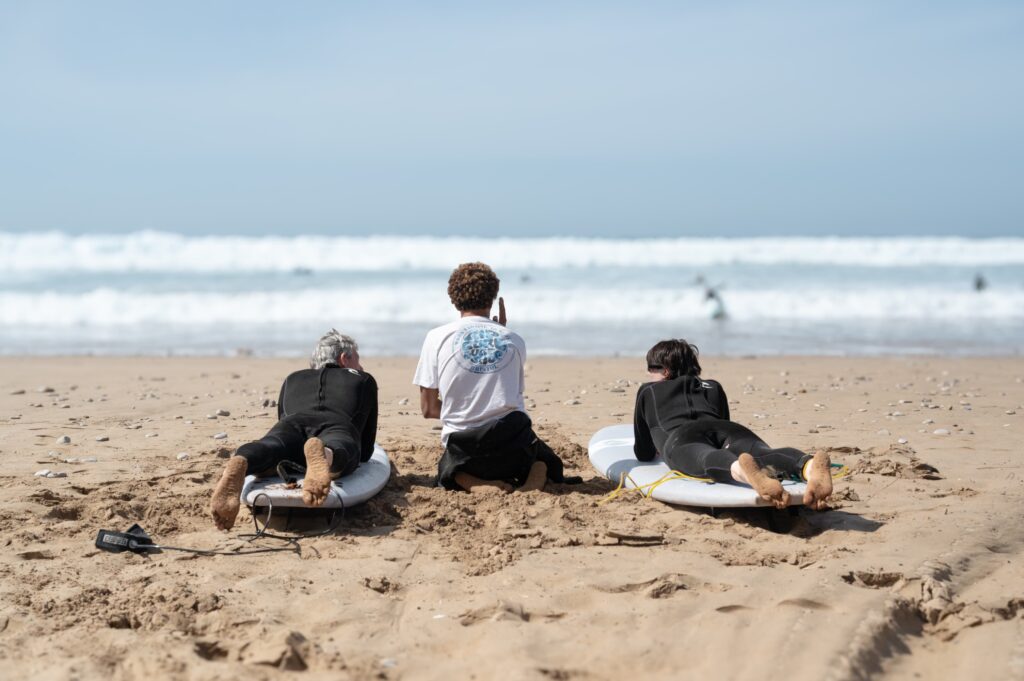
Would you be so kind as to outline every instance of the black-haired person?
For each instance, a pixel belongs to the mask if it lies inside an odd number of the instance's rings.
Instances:
[[[413,382],[420,387],[421,408],[424,418],[439,418],[442,423],[442,442],[446,449],[438,465],[438,484],[448,489],[462,489],[473,492],[528,491],[541,489],[548,479],[555,482],[578,482],[579,478],[565,478],[563,462],[534,432],[524,404],[524,371],[526,344],[521,336],[507,328],[504,301],[498,297],[499,315],[492,318],[490,314],[501,283],[489,265],[476,262],[459,265],[449,277],[448,292],[451,301],[460,314],[459,319],[431,330],[425,338]]]
[[[307,506],[321,506],[329,496],[332,480],[348,474],[372,457],[378,422],[378,387],[373,377],[362,368],[357,345],[353,339],[333,329],[321,337],[311,356],[310,368],[294,372],[285,379],[280,392],[277,424],[260,440],[244,444],[228,460],[211,498],[211,514],[218,529],[231,529],[240,508],[239,497],[246,475],[273,471],[283,460],[304,466],[303,501]]]
[[[807,482],[803,503],[817,510],[826,508],[826,500],[832,494],[831,462],[826,451],[819,451],[812,456],[794,448],[772,448],[749,429],[731,420],[725,391],[717,381],[702,379],[697,348],[684,339],[660,341],[647,352],[647,369],[651,380],[640,387],[637,396],[634,417],[634,452],[638,460],[651,461],[659,452],[671,468],[693,477],[708,478],[724,483],[737,482],[749,484],[765,500],[780,508],[789,505],[789,495],[777,479],[765,471],[766,466]]]

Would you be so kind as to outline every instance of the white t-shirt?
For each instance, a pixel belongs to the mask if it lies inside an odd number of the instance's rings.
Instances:
[[[512,411],[524,411],[524,367],[526,356],[525,342],[520,336],[486,317],[472,316],[463,318],[433,329],[426,335],[413,383],[424,388],[439,390],[441,402],[442,443],[446,443],[450,433],[485,425]]]

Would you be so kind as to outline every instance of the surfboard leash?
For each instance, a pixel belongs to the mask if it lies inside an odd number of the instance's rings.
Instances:
[[[657,480],[641,486],[626,472],[620,474],[618,486],[598,502],[598,505],[602,505],[617,498],[628,491],[637,491],[643,498],[651,499],[655,489],[666,482],[678,479],[689,480],[706,484],[716,484],[715,480],[708,478],[702,478],[688,475],[680,471],[672,470]],[[844,464],[831,463],[831,477],[835,480],[840,479],[849,475],[849,468]],[[632,483],[633,487],[625,487],[626,480]],[[801,479],[793,478],[799,482],[805,482]]]
[[[327,528],[319,532],[288,535],[280,535],[266,531],[273,515],[273,500],[263,492],[256,496],[254,502],[262,496],[267,497],[268,514],[265,523],[260,527],[256,512],[251,514],[256,532],[250,533],[241,533],[237,536],[248,545],[260,539],[268,539],[285,542],[285,546],[255,547],[247,548],[243,546],[233,550],[202,549],[156,544],[144,529],[136,523],[124,533],[107,530],[99,530],[95,543],[96,547],[105,551],[117,553],[128,551],[135,553],[147,553],[165,550],[185,552],[200,556],[213,556],[218,555],[237,556],[276,552],[290,552],[301,554],[300,540],[324,536],[333,532],[338,528],[344,516],[345,507],[343,499],[337,489],[332,486],[331,493],[337,496],[339,508],[334,510],[333,517]]]

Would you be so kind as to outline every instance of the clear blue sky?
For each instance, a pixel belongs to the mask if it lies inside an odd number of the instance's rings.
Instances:
[[[411,233],[501,235],[1024,234],[1024,3],[1016,2],[550,2],[460,3],[432,2],[56,2],[6,0],[0,6],[0,229],[111,232],[156,229],[187,233]]]

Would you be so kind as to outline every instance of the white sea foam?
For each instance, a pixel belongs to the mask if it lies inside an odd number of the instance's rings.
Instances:
[[[451,318],[454,312],[442,294],[410,284],[395,286],[365,286],[355,294],[350,290],[301,290],[285,292],[252,292],[233,294],[202,292],[174,293],[138,293],[101,289],[80,293],[42,293],[0,292],[0,325],[9,329],[34,326],[74,329],[167,325],[185,330],[206,325],[252,325],[270,327],[294,324],[339,325],[354,323],[415,323],[427,328]],[[946,324],[992,320],[1019,320],[1024,304],[1024,291],[956,292],[925,287],[905,287],[895,291],[880,289],[820,288],[812,292],[787,290],[733,290],[725,298],[730,319],[740,322],[764,320],[822,323],[890,322],[896,325],[919,322]],[[698,290],[635,289],[627,290],[586,287],[564,289],[527,287],[508,299],[511,322],[562,326],[585,322],[623,328],[631,324],[708,319],[711,310]]]
[[[1024,264],[1024,238],[969,239],[956,237],[840,238],[757,238],[591,239],[579,238],[501,239],[385,236],[353,237],[308,236],[276,237],[214,236],[192,237],[156,232],[141,232],[119,235],[71,235],[56,233],[0,233],[0,272],[207,272],[290,271],[300,268],[327,271],[447,270],[460,262],[483,260],[500,269],[543,269],[601,267],[658,267],[683,266],[706,267],[728,264],[779,264],[876,266],[968,266]]]

